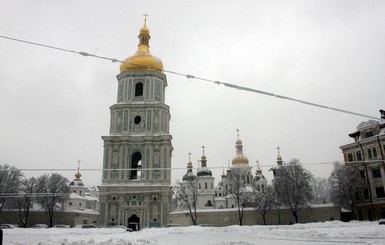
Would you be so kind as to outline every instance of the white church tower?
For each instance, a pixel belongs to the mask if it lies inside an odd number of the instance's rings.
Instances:
[[[161,60],[150,53],[149,48],[150,33],[145,21],[144,26],[140,29],[138,50],[134,55],[126,59],[120,66],[120,74],[117,75],[118,85],[117,102],[110,107],[111,120],[110,125],[110,135],[102,137],[104,144],[104,153],[102,183],[99,187],[100,193],[100,226],[123,225],[137,229],[148,227],[161,227],[167,224],[170,211],[172,194],[171,185],[171,156],[172,150],[171,137],[169,130],[170,113],[169,106],[165,104],[165,89],[167,85],[167,80],[163,70],[163,65]]]

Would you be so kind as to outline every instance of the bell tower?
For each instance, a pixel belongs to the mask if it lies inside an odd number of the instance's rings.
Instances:
[[[99,187],[100,193],[100,226],[123,225],[137,229],[148,227],[161,227],[167,224],[170,211],[172,194],[171,187],[171,156],[172,150],[171,137],[169,130],[170,113],[169,106],[165,104],[165,89],[167,85],[167,80],[163,70],[163,64],[161,60],[150,53],[149,48],[150,32],[146,25],[146,14],[145,22],[139,33],[139,43],[137,51],[134,55],[127,58],[120,66],[120,72],[117,76],[118,83],[117,100],[115,104],[110,107],[110,136],[102,136],[104,143],[104,150],[102,183]]]

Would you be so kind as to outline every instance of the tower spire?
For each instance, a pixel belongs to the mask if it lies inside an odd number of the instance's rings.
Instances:
[[[280,154],[280,147],[279,146],[276,148],[278,152],[277,159],[277,161],[276,161],[278,165],[278,166],[282,166],[283,160],[282,162],[282,158]]]
[[[80,165],[81,161],[79,159],[78,161],[78,170],[76,174],[75,175],[76,179],[78,179],[79,180],[81,176],[80,171]]]

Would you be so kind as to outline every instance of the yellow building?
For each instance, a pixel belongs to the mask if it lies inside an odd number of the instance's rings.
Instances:
[[[360,123],[357,127],[357,131],[348,135],[354,139],[355,142],[340,146],[344,156],[344,161],[346,165],[353,166],[358,169],[365,180],[366,186],[357,194],[358,203],[357,207],[359,219],[364,220],[374,220],[382,218],[385,218],[385,144],[385,111],[381,110],[380,109],[381,117],[380,121],[372,120]]]

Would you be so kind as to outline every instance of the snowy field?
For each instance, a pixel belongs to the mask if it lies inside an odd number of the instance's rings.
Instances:
[[[158,228],[143,229],[141,231],[128,233],[121,229],[108,229],[104,228],[96,229],[83,229],[79,228],[59,229],[55,228],[47,229],[23,229],[19,228],[3,230],[4,234],[3,245],[35,244],[42,245],[52,244],[67,245],[92,245],[96,244],[101,245],[119,244],[123,245],[146,244],[192,244],[196,245],[205,244],[221,244],[225,245],[236,244],[246,245],[253,244],[270,244],[268,245],[288,244],[385,244],[385,225],[378,225],[378,222],[360,222],[356,221],[348,223],[344,223],[339,221],[332,222],[288,225],[282,226],[232,226],[216,228],[217,227],[190,227]]]

